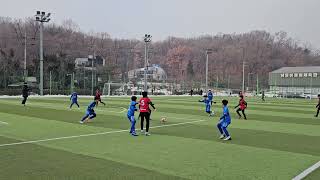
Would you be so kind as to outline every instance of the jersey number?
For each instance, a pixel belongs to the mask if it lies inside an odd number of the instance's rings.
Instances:
[[[141,106],[144,107],[145,105],[145,104],[144,100],[141,100]]]

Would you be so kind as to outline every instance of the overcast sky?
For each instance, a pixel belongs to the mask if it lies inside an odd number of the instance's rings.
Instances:
[[[162,40],[169,36],[186,37],[193,37],[207,34],[214,35],[220,32],[225,33],[236,33],[247,32],[253,30],[264,30],[272,32],[284,31],[288,32],[290,36],[304,43],[309,43],[315,48],[320,49],[320,13],[319,9],[320,5],[320,0],[49,0],[0,0],[0,16],[4,16],[18,18],[23,18],[32,16],[36,10],[42,10],[52,12],[52,22],[59,23],[66,19],[71,19],[78,24],[83,31],[107,32],[114,38],[141,38],[146,33],[150,33],[154,40]]]

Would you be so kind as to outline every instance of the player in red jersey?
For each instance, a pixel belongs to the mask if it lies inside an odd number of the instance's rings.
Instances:
[[[150,98],[148,98],[148,93],[146,92],[142,92],[143,97],[141,98],[139,102],[139,106],[141,118],[141,131],[143,134],[144,130],[144,119],[146,119],[146,130],[145,134],[146,136],[150,136],[149,130],[150,118],[150,114],[151,110],[149,106],[149,105],[153,107],[154,110],[156,110],[156,109]]]
[[[244,117],[245,120],[247,120],[246,113],[245,115],[245,110],[247,107],[247,103],[244,99],[244,97],[245,96],[241,95],[240,96],[239,104],[235,107],[235,109],[238,108],[237,111],[236,111],[239,117],[240,120],[242,116],[241,116],[239,112],[242,111],[242,113]]]
[[[320,109],[320,94],[318,94],[318,103],[316,107],[317,108],[317,112],[315,116],[316,117],[318,117]]]
[[[94,99],[95,100],[99,101],[101,103],[105,105],[103,106],[107,105],[103,102],[102,103],[101,96],[102,94],[98,88],[96,91],[96,93]],[[98,104],[97,103],[97,105],[98,105]]]

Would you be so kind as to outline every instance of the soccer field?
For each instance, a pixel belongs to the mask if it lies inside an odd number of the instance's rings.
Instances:
[[[104,98],[108,106],[101,105],[96,109],[97,117],[92,123],[80,124],[79,121],[84,114],[85,110],[91,99],[79,97],[80,109],[74,108],[69,110],[69,98],[30,98],[27,107],[23,107],[19,99],[0,99],[0,180],[26,179],[31,180],[77,180],[88,179],[92,180],[119,179],[157,179],[161,180],[174,179],[195,179],[254,180],[263,179],[268,180],[277,179],[282,180],[291,179],[320,160],[320,119],[314,118],[316,100],[267,99],[264,103],[258,99],[248,98],[247,121],[238,119],[233,108],[237,104],[238,98],[229,98],[229,108],[232,118],[232,124],[228,127],[232,137],[232,141],[224,142],[220,140],[216,126],[222,109],[220,96],[216,98],[217,104],[212,107],[216,113],[215,117],[208,117],[204,111],[205,105],[197,101],[202,98],[198,97],[151,97],[158,111],[152,113],[151,130],[151,136],[147,137],[142,135],[135,137],[129,136],[129,122],[126,117],[126,110],[130,101],[129,97]],[[309,175],[306,179],[320,179],[320,168]],[[162,116],[166,116],[168,121],[164,126],[159,121]],[[140,120],[135,127],[140,128]]]

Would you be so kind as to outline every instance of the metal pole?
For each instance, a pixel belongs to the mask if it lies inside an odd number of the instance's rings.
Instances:
[[[95,50],[94,53],[92,60],[92,81],[91,94],[93,97],[94,93],[94,71],[93,73],[94,69],[94,64],[95,54]]]
[[[49,91],[50,89],[49,93],[51,96],[52,91],[52,71],[50,71],[50,75],[49,86]]]
[[[244,88],[245,84],[245,74],[244,76],[245,70],[245,61],[243,61],[243,71],[242,75],[243,73],[242,82],[242,93],[246,92],[245,91],[245,86]]]
[[[230,74],[228,77],[228,89],[230,89]]]
[[[250,89],[250,73],[248,73],[248,78],[247,87],[247,91],[251,90]]]
[[[74,92],[74,81],[75,73],[73,71],[72,76],[72,92]]]
[[[217,76],[217,78],[216,89],[218,89],[219,85],[219,76]]]
[[[145,59],[144,74],[144,90],[146,93],[148,89],[147,88],[147,63],[148,59],[147,61],[148,56],[148,52],[146,51],[148,51],[147,42],[145,42]]]
[[[86,82],[85,69],[84,70],[84,78],[83,76],[84,80],[84,90],[86,90]]]
[[[108,86],[108,96],[110,96],[111,90],[111,83],[109,81]]]
[[[256,86],[257,96],[259,93],[259,80],[258,75],[257,73],[257,79]]]
[[[206,91],[205,92],[209,91],[208,90],[208,63],[209,55],[207,51],[206,54],[206,77],[205,82],[206,84],[205,88],[206,86]]]
[[[25,31],[24,46],[24,82],[26,82],[27,78],[27,34],[26,29],[25,27]]]
[[[311,76],[310,83],[310,99],[312,99],[312,92],[313,80]]]
[[[40,96],[43,96],[43,22],[40,22],[40,82],[39,86],[40,92]]]

